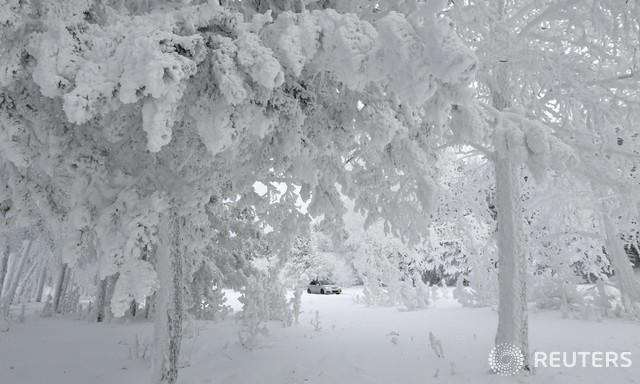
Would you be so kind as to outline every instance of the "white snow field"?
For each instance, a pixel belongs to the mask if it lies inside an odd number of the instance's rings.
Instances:
[[[232,319],[220,322],[199,322],[187,324],[183,347],[183,359],[179,379],[180,384],[331,384],[517,383],[551,383],[566,384],[607,383],[611,384],[640,382],[640,324],[625,320],[607,319],[600,321],[562,318],[560,312],[530,310],[531,351],[630,351],[635,364],[628,368],[538,368],[533,376],[505,377],[491,374],[487,362],[497,321],[497,313],[489,308],[463,308],[452,298],[449,289],[442,289],[440,298],[428,309],[408,312],[394,308],[368,307],[355,302],[360,289],[350,288],[341,295],[324,296],[304,294],[300,325],[284,328],[278,323],[269,324],[270,335],[261,339],[260,345],[255,350],[246,350],[238,343],[237,326]],[[151,323],[98,323],[60,318],[43,319],[34,314],[23,323],[13,323],[10,331],[0,333],[0,384],[136,384],[148,382],[149,360],[141,358],[152,334]],[[430,332],[440,341],[444,357],[438,358],[429,341]],[[317,310],[321,330],[311,324]]]

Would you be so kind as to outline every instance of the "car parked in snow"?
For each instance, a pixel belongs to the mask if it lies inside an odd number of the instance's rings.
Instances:
[[[342,288],[334,283],[327,280],[314,280],[310,282],[307,288],[307,293],[330,294],[332,293],[339,294],[342,292]]]

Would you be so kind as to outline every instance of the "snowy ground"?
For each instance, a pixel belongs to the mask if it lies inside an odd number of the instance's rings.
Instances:
[[[348,289],[340,296],[305,295],[300,325],[285,329],[275,323],[270,326],[271,335],[255,350],[247,351],[238,344],[236,324],[231,320],[220,323],[196,323],[189,326],[183,348],[186,362],[180,374],[180,384],[290,384],[307,383],[348,384],[479,383],[640,383],[640,324],[623,320],[607,319],[601,322],[562,318],[558,312],[531,311],[531,350],[546,351],[631,351],[635,365],[629,368],[541,368],[532,376],[517,378],[491,375],[487,363],[497,319],[496,313],[488,308],[462,308],[449,297],[442,298],[426,311],[403,312],[393,308],[366,307],[353,302],[358,289]],[[23,324],[13,324],[10,333],[0,333],[0,384],[138,384],[147,382],[148,361],[131,357],[142,354],[152,332],[151,324],[96,324],[78,320],[31,317]],[[429,331],[442,342],[445,358],[438,358],[429,345]],[[316,331],[310,322],[318,312],[322,330]],[[136,335],[141,346],[135,351]]]

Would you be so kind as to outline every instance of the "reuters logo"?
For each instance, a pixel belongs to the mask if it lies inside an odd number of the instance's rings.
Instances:
[[[512,344],[506,343],[495,345],[491,351],[488,359],[489,365],[494,373],[505,376],[509,376],[517,374],[524,366],[524,356],[520,348]]]

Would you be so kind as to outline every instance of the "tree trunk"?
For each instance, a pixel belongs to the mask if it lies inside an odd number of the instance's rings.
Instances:
[[[640,286],[634,274],[632,265],[624,250],[624,246],[614,224],[609,216],[605,213],[603,218],[606,237],[606,251],[610,262],[613,267],[618,287],[620,290],[622,302],[627,310],[633,307],[633,303],[640,303]]]
[[[35,297],[36,302],[42,302],[42,298],[47,277],[47,266],[43,265],[40,277],[40,281],[39,279],[36,295],[36,299]]]
[[[68,313],[74,310],[76,308],[71,308],[70,305],[69,288],[71,284],[71,278],[73,270],[67,266],[62,291],[60,298],[59,313]]]
[[[108,277],[103,278],[98,285],[98,290],[96,298],[95,308],[96,314],[96,322],[101,322],[105,320],[106,294],[107,296],[107,283]]]
[[[29,268],[26,273],[27,274],[22,274],[18,277],[19,281],[14,298],[14,303],[16,300],[16,298],[29,298],[32,293],[33,287],[33,277],[36,273],[37,268],[37,264],[33,263]],[[21,303],[24,301],[20,300],[21,301],[17,301]],[[27,300],[30,301],[30,299]]]
[[[22,255],[17,268],[12,271],[12,275],[9,281],[9,285],[3,300],[2,306],[2,310],[5,315],[8,314],[10,307],[14,300],[15,295],[20,281],[20,279],[24,272],[25,265],[27,264],[26,261],[28,259],[33,241],[31,240],[25,248]]]
[[[521,201],[521,183],[520,179],[521,165],[512,158],[509,143],[505,139],[504,146],[496,145],[495,167],[496,183],[497,235],[497,243],[499,259],[498,284],[499,282],[498,328],[495,340],[496,344],[508,343],[519,347],[525,358],[524,369],[528,371],[528,324],[527,301],[527,251],[524,237]],[[495,134],[504,134],[502,131]]]
[[[145,306],[144,315],[145,319],[149,319],[151,314],[151,311],[155,301],[155,293],[149,296],[146,296],[145,301]]]
[[[182,218],[179,218],[173,206],[167,213],[162,215],[159,227],[159,236],[161,243],[158,249],[156,268],[158,273],[160,284],[157,297],[157,309],[155,319],[155,342],[152,384],[173,384],[177,381],[178,373],[178,366],[182,337],[183,304],[182,299],[183,267],[183,250],[181,236]]]
[[[31,246],[33,243],[32,239],[27,245],[22,253],[22,256],[19,263],[18,268],[11,272],[11,280],[9,280],[9,286],[7,287],[7,291],[4,297],[4,302],[3,304],[5,313],[8,313],[9,309],[15,298],[18,287],[20,283],[20,278],[24,272],[24,269],[27,264],[27,260],[31,251]]]
[[[53,313],[59,313],[61,303],[61,299],[64,295],[65,281],[66,281],[68,266],[66,263],[63,263],[61,268],[56,286],[53,303]]]
[[[506,343],[512,344],[520,349],[524,357],[523,370],[529,371],[528,353],[527,263],[528,259],[523,225],[521,195],[521,168],[524,161],[519,153],[526,150],[518,139],[519,127],[505,126],[499,118],[493,128],[495,178],[496,182],[497,238],[498,256],[499,260],[498,281],[499,294],[498,305],[499,318],[495,341],[496,345]],[[511,82],[509,65],[501,62],[494,70],[494,76],[491,93],[493,107],[500,112],[508,109],[512,103],[511,91],[509,87]],[[499,21],[506,18],[506,0],[499,0],[495,3]],[[505,38],[500,30],[495,32],[495,38],[501,40]]]
[[[293,306],[294,324],[298,325],[299,323],[299,317],[301,310],[301,300],[303,291],[303,287],[299,285],[295,288],[294,293],[293,302]]]
[[[113,314],[111,310],[111,303],[120,274],[117,272],[114,274],[106,277],[107,282],[106,289],[106,294],[104,304],[104,321],[109,322],[113,319]]]
[[[611,217],[611,212],[605,201],[606,192],[603,187],[593,188],[598,191],[601,204],[601,218],[602,224],[605,234],[605,242],[606,254],[613,268],[617,284],[620,291],[621,300],[625,310],[631,313],[637,313],[635,307],[640,301],[640,284],[635,276],[632,265],[624,249],[624,245],[616,226]]]
[[[131,318],[135,318],[137,314],[138,304],[136,300],[134,298],[130,303],[129,311],[129,315]]]
[[[0,262],[0,299],[2,298],[3,294],[3,288],[8,271],[8,263],[10,255],[10,247],[7,245],[3,254],[2,259]]]

